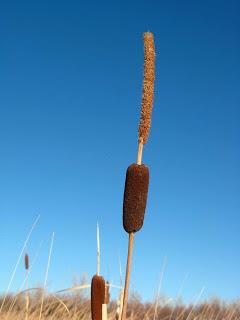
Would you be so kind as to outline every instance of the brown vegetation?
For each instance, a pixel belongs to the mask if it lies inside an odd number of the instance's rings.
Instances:
[[[165,303],[160,303],[157,311],[155,320],[240,320],[240,304],[238,303],[227,304],[216,300],[214,300],[208,303],[202,303],[196,306],[191,305],[185,306],[180,303],[175,303],[173,306]],[[46,295],[42,312],[42,320],[84,320],[91,319],[91,303],[89,298],[78,294],[55,297],[52,295]],[[141,319],[142,320],[154,320],[155,303],[142,303],[134,294],[129,301],[127,312],[127,318],[133,320]],[[19,320],[24,319],[25,305],[24,297],[19,296],[11,312],[9,312],[14,296],[9,295],[6,300],[4,307],[0,316],[0,320]],[[39,312],[41,304],[41,290],[34,295],[31,296],[31,302],[29,308],[29,320],[37,320],[39,316]],[[116,319],[117,301],[112,301],[108,307],[108,319],[111,320]],[[2,302],[0,298],[0,304]]]

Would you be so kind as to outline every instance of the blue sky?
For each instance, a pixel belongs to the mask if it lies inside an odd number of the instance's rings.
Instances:
[[[90,278],[96,271],[95,238],[96,221],[100,224],[102,254],[102,273],[109,280],[119,284],[119,256],[125,265],[127,236],[122,227],[122,201],[126,167],[136,160],[138,123],[140,112],[143,65],[143,51],[142,32],[151,31],[155,34],[156,57],[156,76],[153,118],[149,142],[144,149],[143,161],[150,167],[150,188],[144,227],[136,236],[133,261],[132,288],[140,293],[143,299],[152,299],[156,291],[164,256],[167,260],[161,291],[169,297],[175,298],[183,282],[182,298],[189,302],[205,286],[202,298],[217,296],[229,300],[239,298],[240,265],[239,242],[240,209],[239,190],[240,173],[239,166],[240,157],[239,142],[240,63],[239,22],[240,5],[238,1],[147,1],[98,2],[64,1],[11,1],[0,4],[0,145],[1,149],[0,166],[0,218],[0,250],[2,258],[0,277],[0,292],[5,290],[25,239],[37,215],[42,215],[27,247],[31,260],[37,253],[37,259],[30,276],[30,286],[43,283],[52,231],[56,232],[48,284],[51,291],[71,286],[73,277],[87,272]],[[24,276],[21,264],[10,290],[17,290]]]

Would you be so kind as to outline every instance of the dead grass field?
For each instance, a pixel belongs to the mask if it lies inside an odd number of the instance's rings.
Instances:
[[[199,304],[195,306],[191,305],[185,306],[179,302],[172,305],[170,305],[160,301],[158,308],[155,311],[156,303],[142,303],[134,294],[130,299],[128,307],[127,318],[133,320],[139,319],[148,320],[234,320],[240,320],[240,303],[235,303],[227,304],[216,300]],[[55,297],[50,295],[45,296],[41,319],[44,320],[81,320],[91,319],[90,306],[90,301],[88,297],[75,293],[72,295],[59,296]],[[26,320],[25,305],[25,298],[20,296],[17,297],[9,295],[5,301],[4,307],[0,315],[0,320]],[[30,320],[35,320],[39,319],[39,315],[41,304],[41,292],[38,292],[31,296],[31,300],[28,318]],[[108,307],[108,320],[117,319],[116,311],[117,309],[117,305],[116,301],[111,301]],[[3,298],[0,298],[0,305],[1,303]]]

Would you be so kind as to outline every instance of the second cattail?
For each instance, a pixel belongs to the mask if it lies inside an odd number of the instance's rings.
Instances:
[[[91,284],[91,308],[92,320],[102,320],[102,306],[105,302],[105,287],[106,287],[104,278],[102,276],[96,275],[94,276],[93,276]]]

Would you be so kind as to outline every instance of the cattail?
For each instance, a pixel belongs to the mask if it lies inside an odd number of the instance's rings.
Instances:
[[[29,268],[29,258],[28,254],[25,254],[25,269],[28,270]]]
[[[143,225],[145,211],[147,199],[149,180],[149,173],[148,169],[142,162],[143,145],[147,142],[151,125],[151,119],[153,102],[155,71],[155,59],[154,38],[152,33],[148,32],[143,34],[144,44],[144,74],[142,96],[142,104],[140,121],[139,126],[137,164],[130,165],[127,170],[125,184],[123,210],[123,224],[125,231],[129,232],[128,251],[125,281],[123,303],[123,307],[121,316],[121,320],[125,320],[126,318],[128,295],[130,280],[134,235]]]
[[[143,34],[144,42],[144,74],[142,94],[142,100],[141,115],[139,127],[139,141],[141,138],[144,145],[147,141],[151,125],[151,119],[153,103],[154,88],[155,72],[155,58],[154,39],[154,35],[150,32],[146,32]]]
[[[26,278],[26,297],[25,314],[25,320],[28,320],[28,316],[29,308],[30,299],[28,289],[28,281],[29,265],[29,258],[28,254],[25,254],[25,259],[24,263],[25,262]]]
[[[126,175],[124,196],[123,209],[123,224],[125,231],[129,233],[136,232],[141,229],[144,221],[144,215],[146,206],[148,190],[149,180],[149,172],[148,167],[143,164],[139,165],[137,164],[132,164],[128,167]]]
[[[93,276],[91,284],[91,308],[92,320],[102,320],[102,304],[106,303],[105,302],[105,281],[103,277],[98,275],[94,275],[96,276]]]

